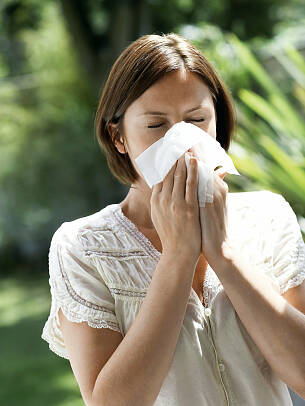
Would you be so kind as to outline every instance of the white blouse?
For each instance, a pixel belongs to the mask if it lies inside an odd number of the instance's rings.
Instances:
[[[149,287],[153,272],[156,267],[161,255],[146,237],[123,213],[119,203],[114,203],[93,214],[64,223],[54,233],[49,250],[49,280],[52,302],[49,316],[44,326],[41,337],[49,343],[49,348],[59,356],[69,359],[64,342],[58,316],[60,306],[66,318],[74,322],[86,322],[93,328],[108,328],[120,332],[124,337],[133,322]],[[292,405],[287,385],[277,377],[241,322],[213,269],[208,266],[203,287],[204,306],[192,287],[172,362],[154,405],[159,406],[225,406],[255,406],[260,405],[277,406]],[[228,229],[239,244],[240,248],[246,252],[255,272],[262,272],[267,275],[280,294],[301,283],[305,278],[305,246],[296,216],[288,202],[279,194],[266,190],[227,194]]]

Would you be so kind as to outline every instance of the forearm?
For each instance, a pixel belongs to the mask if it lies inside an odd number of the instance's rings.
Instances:
[[[95,400],[94,404],[112,406],[122,405],[131,406],[149,406],[153,404],[159,392],[165,377],[169,369],[178,339],[184,317],[192,283],[196,263],[181,252],[179,255],[163,254],[154,272],[150,286],[133,323],[122,341],[103,368],[96,381],[93,396]]]
[[[223,286],[225,291],[243,324],[271,367],[278,376],[282,380],[298,393],[304,396],[305,370],[305,316],[291,305],[274,289],[270,280],[258,269],[254,269],[242,254],[232,254],[220,259],[215,271]]]

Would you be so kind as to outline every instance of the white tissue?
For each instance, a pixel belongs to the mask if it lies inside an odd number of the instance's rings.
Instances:
[[[198,159],[198,201],[200,207],[205,207],[206,202],[213,203],[213,183],[214,169],[218,166],[222,166],[225,171],[231,174],[240,175],[226,151],[221,147],[220,143],[202,129],[195,125],[182,121],[172,126],[165,134],[164,136],[154,143],[136,158],[135,161],[145,180],[150,188],[163,180],[177,160],[187,151],[191,148]],[[185,157],[186,166],[188,172],[190,156],[186,152]]]

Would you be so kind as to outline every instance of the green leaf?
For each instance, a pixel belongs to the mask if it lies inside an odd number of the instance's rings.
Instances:
[[[283,170],[285,171],[290,178],[290,180],[294,186],[294,192],[298,195],[304,200],[305,192],[305,174],[293,161],[288,155],[277,146],[275,142],[268,137],[262,135],[260,138],[260,142],[266,150]]]
[[[264,119],[277,130],[283,131],[283,132],[287,130],[286,126],[283,122],[281,117],[273,106],[265,100],[259,95],[249,90],[242,89],[239,93],[239,95],[242,101],[261,117]]]

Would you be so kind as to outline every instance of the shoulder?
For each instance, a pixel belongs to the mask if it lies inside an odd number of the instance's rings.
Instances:
[[[296,215],[289,202],[281,194],[267,190],[256,191],[232,193],[228,193],[227,204],[229,216],[234,224],[240,223],[241,228],[249,225],[260,233],[264,233],[265,237],[273,238],[281,238],[290,234],[301,241],[302,238],[300,226]]]
[[[268,245],[270,245],[275,235],[286,227],[287,223],[282,225],[283,219],[289,220],[289,224],[296,225],[295,215],[289,204],[282,195],[268,190],[261,190],[257,191],[242,192],[232,193],[228,193],[227,198],[227,206],[229,230],[236,238],[242,238],[248,245],[251,241],[256,242],[266,240]]]
[[[281,194],[267,190],[258,190],[260,191],[238,192],[232,193],[228,193],[227,198],[228,206],[234,211],[241,211],[244,209],[249,209],[257,213],[261,217],[267,216],[272,217],[280,211],[286,208],[286,211],[289,204]]]
[[[65,246],[70,249],[77,248],[75,249],[91,250],[104,246],[116,248],[120,244],[117,231],[118,231],[118,226],[111,213],[117,208],[117,204],[110,204],[99,211],[92,214],[69,221],[65,221],[57,228],[52,237],[51,245],[52,244],[58,243]]]
[[[279,194],[266,189],[266,190],[251,191],[245,192],[229,192],[227,196],[229,202],[232,202],[232,204],[243,205],[243,204],[248,205],[253,203],[254,202],[261,203],[272,201],[269,199],[284,199],[282,195]]]
[[[261,215],[268,212],[272,207],[278,207],[281,202],[285,200],[280,194],[267,190],[260,190],[256,191],[227,193],[227,203],[228,209],[232,209],[233,212],[239,212],[245,210],[251,210],[257,212]]]

